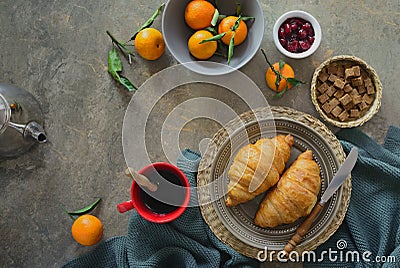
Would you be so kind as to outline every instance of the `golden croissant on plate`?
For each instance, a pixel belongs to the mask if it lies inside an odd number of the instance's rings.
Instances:
[[[275,227],[281,224],[287,224],[295,222],[299,218],[310,214],[317,200],[317,196],[320,190],[321,182],[319,165],[313,159],[312,151],[308,150],[298,156],[295,162],[287,169],[275,188],[268,193],[260,205],[255,218],[255,224],[261,227]]]
[[[235,157],[233,163],[228,172],[228,176],[230,180],[228,187],[228,192],[226,202],[226,206],[234,206],[251,200],[260,194],[264,192],[277,183],[281,175],[290,156],[290,149],[294,142],[292,135],[278,135],[272,139],[266,138],[260,139],[254,144],[250,144],[241,148]],[[251,180],[255,180],[252,185],[258,186],[254,191],[250,192],[249,187]]]

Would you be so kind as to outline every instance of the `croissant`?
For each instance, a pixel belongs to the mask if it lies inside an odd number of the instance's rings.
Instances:
[[[240,149],[235,158],[228,172],[228,176],[230,180],[228,186],[228,192],[226,202],[226,206],[234,206],[238,204],[246,202],[254,198],[258,195],[264,192],[277,183],[290,156],[290,149],[294,142],[292,135],[278,135],[272,139],[266,138],[260,139],[254,144],[250,144]],[[255,180],[253,185],[259,186],[252,192],[248,191],[251,180]]]
[[[275,227],[281,224],[287,224],[295,222],[299,218],[310,214],[317,200],[317,196],[320,190],[321,182],[319,165],[313,159],[312,151],[308,150],[298,156],[296,160],[286,171],[274,189],[268,193],[260,205],[255,218],[255,224],[261,227]]]

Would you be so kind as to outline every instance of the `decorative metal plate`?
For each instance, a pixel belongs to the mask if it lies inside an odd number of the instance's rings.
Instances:
[[[307,149],[313,150],[314,158],[320,167],[322,183],[319,197],[323,193],[345,157],[343,150],[338,140],[320,121],[309,115],[284,107],[272,107],[273,119],[267,115],[266,109],[262,109],[252,112],[248,112],[235,119],[222,129],[214,136],[212,144],[207,150],[200,164],[198,179],[198,192],[201,209],[204,218],[216,236],[223,241],[245,255],[256,258],[258,252],[266,247],[270,250],[282,250],[284,246],[304,219],[300,219],[292,224],[283,225],[273,228],[262,228],[254,225],[254,218],[259,205],[265,195],[265,193],[248,202],[234,207],[226,207],[225,202],[229,179],[226,175],[238,150],[249,142],[255,142],[262,137],[272,137],[278,134],[292,134],[295,142],[291,150],[291,155],[287,167],[296,159],[299,154]],[[351,179],[349,178],[346,182],[334,195],[325,206],[323,210],[314,222],[310,229],[296,249],[299,253],[305,250],[311,250],[328,239],[340,225],[344,217],[350,199]],[[241,122],[242,126],[233,131],[230,127],[237,126],[236,122]]]

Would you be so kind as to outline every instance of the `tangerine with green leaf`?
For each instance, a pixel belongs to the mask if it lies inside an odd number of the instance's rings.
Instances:
[[[190,54],[196,58],[201,60],[205,60],[208,59],[213,56],[217,49],[217,42],[215,41],[211,41],[203,43],[201,43],[202,41],[213,37],[212,33],[206,30],[200,30],[196,32],[189,38],[188,42],[188,46]]]
[[[219,23],[218,28],[218,33],[220,34],[225,32],[226,33],[221,40],[224,44],[229,45],[231,39],[234,32],[235,32],[234,39],[234,46],[236,46],[244,42],[247,36],[248,31],[246,23],[241,20],[240,21],[238,26],[236,30],[234,31],[233,31],[232,29],[239,18],[240,17],[234,16],[227,16],[229,17],[226,17]]]
[[[289,64],[282,62],[277,62],[272,65],[275,70],[280,73],[282,77],[281,76],[280,82],[278,79],[278,88],[276,84],[278,77],[278,75],[273,71],[271,67],[269,67],[267,71],[265,76],[266,80],[266,82],[269,88],[277,92],[281,92],[286,88],[287,90],[291,88],[292,88],[293,85],[286,80],[289,78],[294,78],[295,74],[293,69]]]

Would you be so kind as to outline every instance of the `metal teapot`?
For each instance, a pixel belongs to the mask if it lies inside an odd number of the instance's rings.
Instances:
[[[0,159],[15,157],[27,151],[30,147],[36,143],[44,143],[48,140],[46,134],[42,126],[43,122],[43,115],[38,102],[33,95],[26,91],[15,86],[0,83]]]

